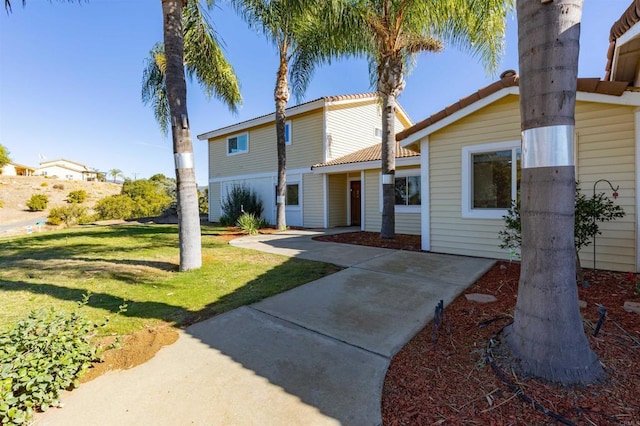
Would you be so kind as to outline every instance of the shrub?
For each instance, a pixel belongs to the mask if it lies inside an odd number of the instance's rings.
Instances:
[[[35,410],[45,410],[50,406],[58,405],[61,391],[78,385],[77,379],[90,367],[91,363],[100,360],[102,349],[91,344],[90,340],[97,326],[77,312],[68,313],[51,308],[34,311],[25,319],[20,321],[12,328],[0,334],[0,418],[3,424],[21,424],[29,422]]]
[[[64,185],[62,184],[55,184],[54,183],[53,188],[59,190],[64,190]]]
[[[208,195],[208,188],[204,188],[204,189],[200,191],[199,189],[198,193],[198,197],[199,207],[200,214],[208,214],[209,212]]]
[[[105,197],[98,201],[94,207],[97,220],[123,219],[131,217],[133,211],[135,206],[133,200],[129,197],[125,195],[115,195],[111,196]]]
[[[43,194],[33,194],[26,204],[30,211],[42,211],[46,209],[48,204],[49,200],[47,196]]]
[[[90,218],[87,212],[87,208],[79,206],[75,204],[68,206],[51,208],[46,222],[51,225],[58,225],[63,223],[68,227],[74,224],[80,224],[89,222]]]
[[[67,202],[70,203],[82,203],[86,201],[88,197],[86,190],[76,190],[70,192],[67,197]]]
[[[599,193],[587,198],[576,183],[575,206],[574,243],[576,252],[577,272],[579,281],[583,281],[580,260],[578,254],[581,249],[591,244],[593,238],[601,233],[598,223],[608,222],[625,216],[625,212],[619,205],[615,205],[604,193]],[[500,248],[516,251],[520,249],[521,238],[520,203],[518,199],[518,203],[514,201],[507,215],[503,217],[505,221],[505,228],[499,232],[499,237],[502,242]]]
[[[0,200],[0,208],[3,208],[4,206],[4,201]]]
[[[248,187],[244,185],[234,185],[231,190],[227,192],[227,198],[221,203],[222,215],[220,220],[221,224],[228,226],[236,225],[240,216],[246,213],[250,213],[259,219],[263,211],[263,205],[257,194]]]
[[[252,213],[243,213],[239,218],[236,224],[241,230],[250,235],[254,235],[258,234],[258,230],[265,227],[266,225],[265,221],[261,218],[256,216]]]
[[[43,182],[39,185],[42,187],[47,187],[48,185],[48,183],[47,182]]]
[[[133,218],[144,217],[154,217],[162,214],[171,207],[173,201],[168,191],[164,181],[142,180],[132,181],[127,179],[123,184],[121,195],[127,196],[134,202],[132,211],[129,217]]]

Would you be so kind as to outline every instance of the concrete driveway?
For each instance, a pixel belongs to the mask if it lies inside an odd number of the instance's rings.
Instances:
[[[51,410],[37,418],[37,423],[44,425],[140,425],[144,424],[167,425],[195,424],[200,425],[381,425],[380,401],[384,377],[391,358],[401,347],[432,319],[436,304],[442,299],[446,305],[493,265],[492,260],[392,250],[312,241],[311,237],[323,233],[304,230],[232,240],[232,245],[348,266],[344,270],[252,305],[237,309],[194,325],[181,332],[177,342],[163,349],[149,362],[129,370],[108,373],[63,396],[64,408]]]

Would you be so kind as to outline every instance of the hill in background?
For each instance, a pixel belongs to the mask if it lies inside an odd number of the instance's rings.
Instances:
[[[13,224],[20,226],[24,222],[46,217],[51,208],[67,205],[66,199],[70,191],[83,190],[87,191],[88,199],[81,205],[92,208],[99,199],[112,195],[120,194],[122,186],[118,184],[107,182],[97,182],[69,181],[38,176],[0,176],[0,201],[2,205],[0,209],[0,227],[5,228]],[[26,204],[33,194],[45,194],[49,199],[48,207],[45,211],[35,212],[28,211]],[[7,235],[1,231],[0,235]]]

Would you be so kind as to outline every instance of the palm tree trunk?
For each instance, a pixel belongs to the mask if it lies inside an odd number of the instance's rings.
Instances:
[[[382,100],[382,224],[379,237],[388,239],[396,237],[396,206],[395,185],[396,163],[396,134],[395,130],[396,116],[396,100],[404,88],[403,67],[402,59],[398,57],[388,57],[382,60],[378,69],[378,95]]]
[[[288,67],[287,51],[288,47],[284,43],[280,50],[280,62],[277,74],[276,86],[274,91],[277,147],[277,154],[278,168],[277,172],[276,203],[277,207],[276,214],[276,226],[278,230],[286,230],[286,206],[285,202],[286,198],[286,145],[285,136],[286,114],[286,106],[289,100],[289,88],[287,79]]]
[[[186,4],[186,0],[162,0],[162,6],[164,22],[164,37],[166,60],[166,85],[170,108],[174,154],[176,170],[179,232],[180,262],[179,271],[186,271],[200,268],[202,264],[200,222],[196,180],[194,167],[193,150],[188,118],[186,87],[184,68],[184,39],[182,25],[182,9]]]
[[[582,0],[560,0],[544,3],[527,0],[517,0],[520,70],[520,102],[523,136],[523,157],[521,207],[522,239],[522,263],[517,302],[512,325],[506,331],[506,341],[513,357],[518,360],[523,373],[561,384],[590,383],[602,376],[602,369],[594,352],[589,348],[579,311],[576,281],[576,254],[574,244],[574,215],[575,173],[573,159],[573,150],[576,86]]]

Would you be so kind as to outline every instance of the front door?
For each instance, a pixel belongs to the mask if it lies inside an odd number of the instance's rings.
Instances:
[[[353,226],[357,226],[361,225],[361,181],[350,181],[350,220],[350,224]]]

